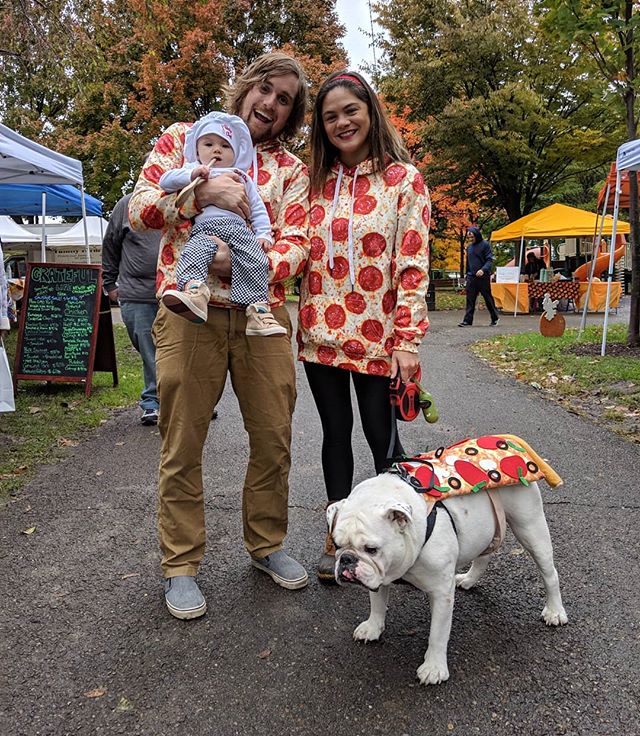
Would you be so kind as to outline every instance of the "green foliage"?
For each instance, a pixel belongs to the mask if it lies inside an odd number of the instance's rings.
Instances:
[[[344,30],[338,21],[333,0],[95,0],[20,0],[0,7],[3,34],[0,50],[0,119],[18,131],[83,161],[87,191],[104,199],[107,211],[132,186],[144,157],[162,130],[177,120],[192,120],[224,105],[224,88],[237,72],[265,51],[281,48],[300,58],[315,82],[344,62],[344,51],[339,42]]]
[[[380,22],[387,30],[385,92],[397,104],[411,108],[410,120],[420,121],[424,149],[434,156],[430,181],[463,181],[473,177],[483,188],[487,205],[503,207],[511,221],[532,211],[546,198],[560,198],[586,170],[601,170],[616,149],[610,134],[620,126],[620,118],[611,114],[605,85],[590,78],[582,58],[545,32],[528,5],[515,0],[434,0],[426,4],[418,0],[377,4]]]

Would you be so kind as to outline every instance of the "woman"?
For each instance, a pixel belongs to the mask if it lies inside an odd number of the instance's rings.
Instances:
[[[430,201],[421,175],[413,165],[399,136],[386,117],[372,89],[358,73],[335,73],[324,82],[317,96],[312,125],[310,236],[311,251],[302,280],[298,338],[299,351],[323,427],[322,464],[329,503],[345,498],[351,490],[353,477],[351,382],[352,377],[364,432],[378,473],[384,468],[391,437],[390,378],[399,374],[405,382],[419,370],[418,346],[428,326],[425,296],[428,283],[428,230],[430,219]],[[334,551],[329,534],[317,571],[321,580],[333,581]]]

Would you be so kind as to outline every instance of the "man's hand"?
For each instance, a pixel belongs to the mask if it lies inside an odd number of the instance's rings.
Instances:
[[[195,191],[197,206],[202,209],[209,204],[236,213],[246,220],[250,220],[250,206],[242,178],[237,173],[225,173],[204,182],[196,187]]]
[[[119,295],[118,288],[115,288],[108,291],[108,297],[110,301],[110,302],[117,303]]]
[[[392,354],[391,372],[390,376],[393,380],[399,372],[402,381],[407,382],[417,373],[420,364],[418,354],[406,351],[394,350]]]
[[[209,266],[209,272],[217,276],[227,277],[231,276],[231,265],[230,250],[227,244],[216,236],[207,236],[217,243],[218,247],[218,250],[213,260]]]
[[[272,249],[272,245],[271,241],[263,238],[257,238],[258,242],[262,248],[265,253],[267,253]]]
[[[475,273],[476,277],[481,277],[485,276],[485,272],[481,269],[480,269]]]

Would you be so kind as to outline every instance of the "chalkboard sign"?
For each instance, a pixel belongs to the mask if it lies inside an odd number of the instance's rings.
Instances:
[[[101,266],[86,264],[56,264],[34,263],[28,265],[22,306],[14,375],[16,380],[86,381],[86,395],[90,395],[92,374],[95,369],[114,372],[114,385],[118,384],[110,312],[107,323],[101,330],[104,320],[101,310],[103,300]],[[96,353],[98,344],[101,349]]]

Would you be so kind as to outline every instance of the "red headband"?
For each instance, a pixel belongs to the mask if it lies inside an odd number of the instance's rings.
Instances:
[[[340,74],[339,76],[335,77],[330,81],[346,80],[351,82],[361,87],[364,87],[363,83],[356,76],[349,74]]]

